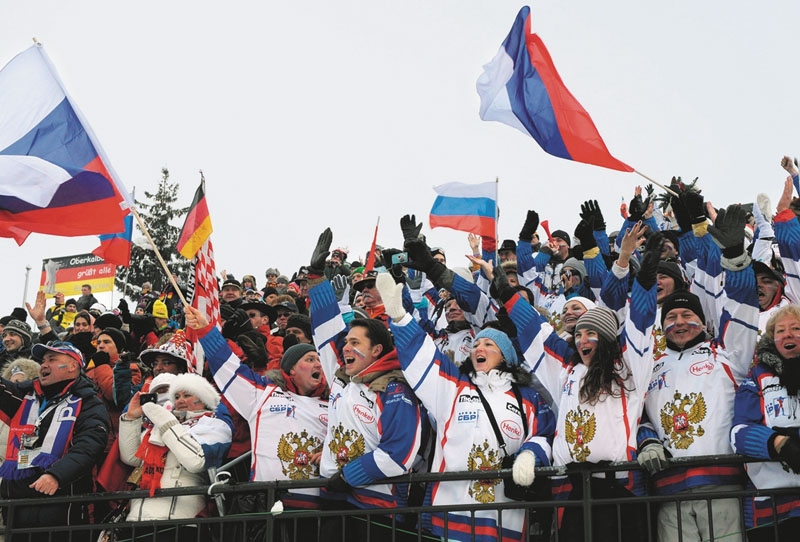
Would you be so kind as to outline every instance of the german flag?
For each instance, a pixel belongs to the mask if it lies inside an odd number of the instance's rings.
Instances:
[[[201,183],[196,192],[176,247],[177,251],[188,260],[192,260],[213,231],[205,196],[204,180],[201,173]]]

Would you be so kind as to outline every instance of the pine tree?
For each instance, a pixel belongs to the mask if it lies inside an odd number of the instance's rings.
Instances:
[[[136,200],[136,207],[156,247],[172,272],[178,276],[179,283],[186,285],[191,264],[177,252],[176,247],[184,217],[188,213],[189,207],[177,208],[174,205],[177,199],[179,183],[170,184],[168,168],[162,168],[162,176],[155,194],[145,191],[145,197],[150,203]],[[170,282],[149,243],[142,247],[134,243],[132,247],[130,268],[118,267],[115,283],[117,289],[131,299],[137,299],[141,293],[141,286],[144,282],[151,281],[154,292],[161,292]],[[145,236],[137,222],[135,222],[139,236]]]

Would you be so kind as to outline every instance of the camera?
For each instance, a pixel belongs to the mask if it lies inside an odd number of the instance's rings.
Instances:
[[[157,403],[158,397],[158,393],[144,393],[140,395],[140,404],[143,405],[149,403]]]
[[[400,264],[404,264],[408,262],[408,252],[397,253],[392,255],[391,260],[392,265]]]

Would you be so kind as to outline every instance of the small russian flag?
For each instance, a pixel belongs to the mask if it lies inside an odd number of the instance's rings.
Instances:
[[[437,197],[430,212],[429,221],[431,228],[444,227],[477,234],[488,237],[495,238],[497,214],[497,182],[491,182],[472,184],[453,182],[434,187]]]

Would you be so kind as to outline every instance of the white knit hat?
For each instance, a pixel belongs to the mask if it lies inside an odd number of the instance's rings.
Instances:
[[[215,410],[220,402],[220,395],[216,390],[206,379],[199,375],[192,373],[185,373],[176,376],[170,386],[169,395],[174,401],[176,393],[179,391],[189,392],[203,402],[206,407],[210,410]]]

